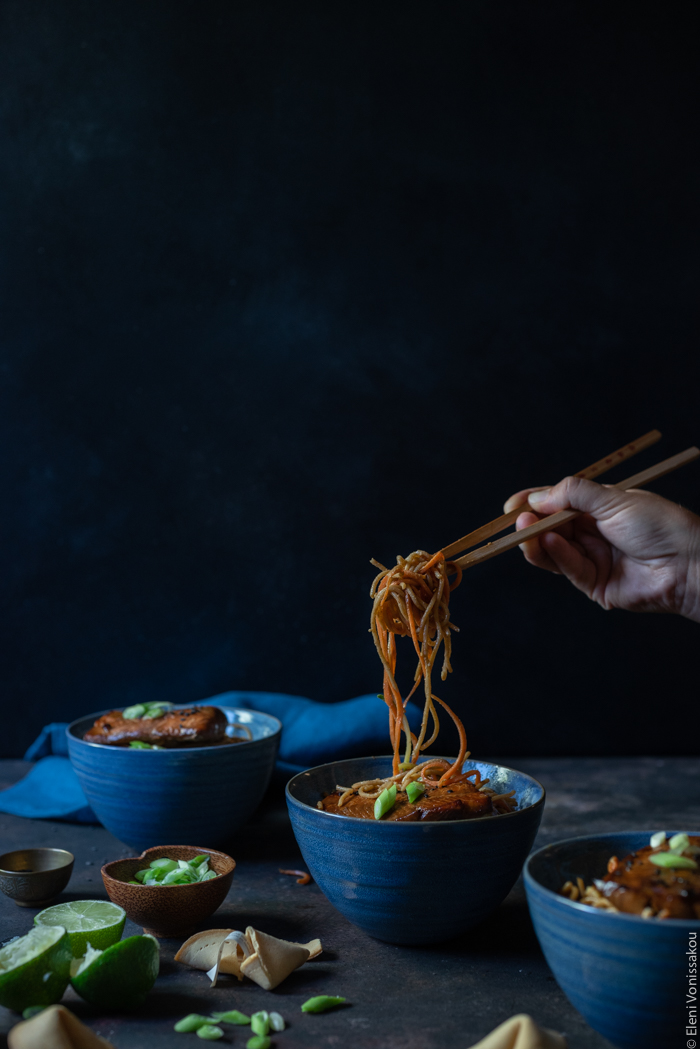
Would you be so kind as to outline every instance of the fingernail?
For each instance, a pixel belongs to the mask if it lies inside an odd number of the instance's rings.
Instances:
[[[528,498],[529,504],[535,509],[549,498],[551,488],[547,488],[540,491],[531,492]]]

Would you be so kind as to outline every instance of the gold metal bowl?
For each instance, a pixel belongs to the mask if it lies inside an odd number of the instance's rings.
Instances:
[[[50,903],[67,885],[71,876],[75,857],[68,851],[55,848],[34,848],[17,850],[0,855],[0,890],[7,896],[13,899],[18,906],[31,907],[42,907]]]

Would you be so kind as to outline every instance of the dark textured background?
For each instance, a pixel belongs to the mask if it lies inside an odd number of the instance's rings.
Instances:
[[[441,545],[497,514],[504,498],[521,485],[552,482],[657,425],[667,439],[639,459],[640,467],[699,441],[697,340],[698,228],[695,50],[691,3],[488,0],[362,3],[258,0],[5,0],[0,8],[3,196],[0,211],[2,259],[0,453],[3,477],[2,600],[2,754],[19,755],[44,722],[149,697],[188,701],[229,688],[271,689],[335,700],[377,688],[381,677],[367,629],[370,558]],[[534,571],[515,552],[471,571],[455,598],[456,672],[440,693],[463,713],[474,751],[483,753],[698,752],[697,734],[685,728],[697,706],[698,626],[678,619],[603,612],[558,578]],[[700,510],[700,469],[695,464],[655,488]]]

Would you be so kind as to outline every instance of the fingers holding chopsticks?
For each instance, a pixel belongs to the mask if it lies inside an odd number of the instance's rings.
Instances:
[[[527,561],[535,566],[557,574],[566,574],[560,564],[562,559],[567,562],[566,549],[574,534],[574,524],[570,523],[564,525],[558,530],[557,539],[563,539],[562,543],[548,540],[549,535],[557,535],[553,532],[523,542],[520,547]],[[528,498],[534,493],[549,492],[552,486],[539,486],[541,487],[523,489],[510,497],[504,505],[504,512],[508,513],[522,506],[524,510],[518,517],[515,523],[516,532],[536,523],[550,512],[534,513]],[[554,552],[559,556],[551,556]]]
[[[513,496],[506,505],[521,505],[527,496],[527,508],[517,517],[515,534],[554,514],[576,513],[554,530],[533,535],[521,547],[527,560],[534,565],[565,576],[571,583],[605,608],[623,608],[634,611],[673,612],[700,621],[700,517],[658,495],[643,490],[601,485],[586,479],[570,477],[550,488],[525,489]]]

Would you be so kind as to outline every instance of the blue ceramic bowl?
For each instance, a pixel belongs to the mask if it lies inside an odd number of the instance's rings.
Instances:
[[[230,723],[237,722],[249,728],[254,739],[250,742],[227,746],[175,748],[154,751],[125,748],[85,742],[82,737],[104,711],[77,720],[67,728],[69,756],[81,786],[97,818],[115,837],[139,850],[173,841],[196,841],[208,848],[225,843],[250,817],[263,797],[274,768],[282,727],[276,718],[263,713],[222,707]]]
[[[691,1044],[686,1034],[689,957],[689,936],[700,937],[700,920],[656,920],[598,910],[557,895],[557,891],[567,881],[582,877],[586,885],[603,876],[611,855],[622,857],[648,844],[653,831],[594,835],[565,840],[539,850],[526,862],[525,885],[532,918],[544,954],[560,987],[590,1025],[620,1049],[676,1049]]]
[[[515,883],[537,833],[544,805],[545,789],[532,777],[495,764],[470,760],[468,764],[504,791],[515,789],[521,808],[511,814],[461,821],[400,823],[350,818],[317,810],[316,802],[339,785],[391,774],[391,757],[372,757],[332,762],[296,775],[287,785],[287,801],[294,833],[310,872],[328,899],[346,918],[376,938],[398,944],[420,944],[436,942],[458,935],[480,922],[500,904]]]

